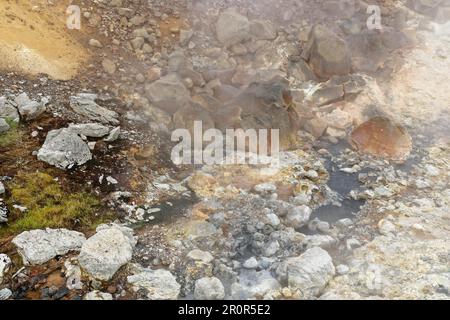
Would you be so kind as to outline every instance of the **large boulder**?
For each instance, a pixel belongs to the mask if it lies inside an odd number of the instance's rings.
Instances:
[[[189,92],[181,81],[176,74],[170,74],[146,86],[146,92],[147,96],[154,105],[159,108],[171,114],[175,113],[179,109],[190,101],[190,94]]]
[[[9,124],[4,120],[6,119],[0,118],[0,134],[5,132],[9,130],[10,128]]]
[[[200,300],[220,300],[224,299],[225,295],[225,291],[224,287],[222,283],[218,278],[214,277],[205,277],[196,281],[195,285],[194,294],[195,299]]]
[[[78,135],[71,130],[66,128],[55,130],[48,132],[48,133],[44,144],[38,152],[37,157],[40,160],[61,169],[66,169],[71,168],[75,165],[82,165],[92,159],[92,156],[88,146]]]
[[[147,298],[151,300],[173,300],[177,299],[180,292],[180,286],[173,275],[169,271],[161,269],[155,270],[148,269],[144,269],[143,271],[137,274],[133,275],[127,277],[127,281],[135,292],[142,290],[146,291]]]
[[[97,94],[83,93],[78,94],[78,95],[70,97],[70,105],[73,110],[77,113],[87,118],[92,121],[97,121],[106,124],[117,125],[119,124],[118,115],[116,112],[107,109],[98,105],[95,101],[97,98]]]
[[[302,55],[309,63],[312,69],[317,76],[322,79],[328,79],[335,75],[348,75],[351,71],[351,61],[349,51],[347,45],[344,40],[327,28],[321,25],[316,25],[310,32],[308,41],[305,49]]]
[[[299,289],[306,297],[313,296],[318,296],[323,290],[335,274],[335,270],[332,259],[326,251],[318,247],[315,247],[308,250],[301,255],[297,257],[288,258],[287,260],[280,264],[276,271],[281,281],[286,282],[289,287],[295,289]]]
[[[221,13],[216,24],[216,30],[217,38],[222,44],[226,46],[230,46],[241,42],[250,38],[250,23],[248,19],[244,16],[230,9],[225,11]]]
[[[59,255],[64,255],[71,251],[78,251],[86,239],[82,233],[65,229],[46,229],[44,230],[38,229],[36,230],[26,231],[20,234],[13,239],[12,242],[17,248],[18,253],[20,254],[25,264],[39,265],[44,263]]]
[[[97,233],[86,241],[82,247],[78,259],[80,266],[93,277],[97,279],[106,281],[112,278],[119,268],[131,261],[133,249],[136,243],[132,230],[123,226],[113,225],[102,225],[97,228]]]

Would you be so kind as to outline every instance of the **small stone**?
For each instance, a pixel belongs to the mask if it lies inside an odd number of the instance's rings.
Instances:
[[[288,213],[286,217],[286,224],[296,229],[298,229],[302,227],[307,224],[311,215],[312,211],[308,206],[302,205],[303,206],[299,206],[291,208]]]
[[[346,265],[341,264],[336,267],[336,272],[340,275],[344,275],[348,273],[350,269],[348,269],[350,268]]]
[[[243,267],[247,269],[256,269],[258,266],[258,262],[256,258],[254,257],[252,257],[248,259],[243,263]]]
[[[113,300],[112,294],[103,292],[96,290],[86,294],[83,298],[83,300]]]
[[[214,258],[209,252],[198,250],[200,249],[194,249],[187,254],[187,257],[191,259],[196,261],[200,261],[206,264],[207,264],[211,263],[214,259]]]
[[[90,39],[89,41],[89,45],[93,47],[100,48],[102,48],[103,47],[101,43],[99,43],[101,42],[95,39]]]

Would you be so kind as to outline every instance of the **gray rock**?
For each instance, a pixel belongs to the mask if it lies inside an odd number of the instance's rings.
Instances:
[[[256,258],[254,257],[252,257],[248,259],[243,263],[243,267],[247,269],[256,269],[258,266],[258,262]]]
[[[0,254],[0,285],[2,284],[4,275],[8,271],[9,267],[11,264],[11,259],[5,254]]]
[[[95,101],[98,95],[86,93],[81,93],[76,96],[70,96],[70,105],[73,110],[77,113],[88,118],[89,120],[96,121],[106,124],[119,125],[118,114],[115,112],[107,109],[98,105]]]
[[[154,82],[147,86],[146,87],[146,92],[147,96],[155,106],[171,114],[175,113],[178,110],[185,105],[190,102],[190,93],[186,88],[183,83],[176,74],[170,74]]]
[[[9,130],[10,128],[9,124],[7,123],[5,119],[1,118],[0,119],[0,134],[1,134]]]
[[[87,293],[83,298],[83,300],[113,300],[112,294],[103,292],[97,290]]]
[[[93,277],[97,279],[106,281],[112,278],[119,268],[131,261],[133,249],[136,243],[134,238],[132,229],[116,225],[102,225],[97,228],[97,233],[88,239],[82,246],[78,259],[81,267]]]
[[[302,205],[303,206],[292,207],[289,211],[286,217],[286,224],[296,229],[298,229],[302,227],[307,224],[312,212],[312,211],[308,206]]]
[[[195,285],[194,294],[195,299],[200,300],[223,300],[225,296],[225,291],[224,287],[222,283],[218,278],[214,277],[205,277],[196,281]]]
[[[239,283],[233,283],[231,287],[231,295],[233,299],[260,299],[270,292],[275,290],[279,290],[281,287],[280,283],[274,278],[272,276],[269,271],[265,270],[257,272],[257,271],[252,270],[250,271],[243,271],[239,276]]]
[[[121,128],[119,127],[115,127],[117,128],[113,128],[110,132],[109,135],[105,138],[104,139],[105,142],[113,142],[119,139],[121,132]]]
[[[37,157],[40,160],[61,169],[66,169],[71,168],[75,165],[82,165],[92,159],[92,156],[88,146],[78,135],[69,129],[65,128],[53,130],[48,133],[44,144],[38,152]]]
[[[19,123],[20,117],[18,110],[8,101],[6,97],[2,96],[0,96],[0,118],[10,119]]]
[[[333,246],[337,243],[336,239],[328,235],[309,235],[305,237],[304,242],[306,244],[306,248],[320,247],[323,248],[329,248]]]
[[[2,300],[6,300],[10,298],[12,295],[12,291],[10,289],[6,288],[0,290],[0,301]]]
[[[250,30],[251,34],[255,39],[260,40],[272,40],[276,38],[277,36],[277,32],[276,28],[270,21],[266,20],[255,20],[251,22],[250,26]]]
[[[335,269],[331,258],[326,251],[318,247],[314,247],[297,257],[289,258],[281,264],[276,271],[281,280],[286,282],[290,288],[296,289],[300,289],[305,296],[318,296],[335,274]]]
[[[26,93],[22,93],[15,98],[15,102],[17,106],[19,112],[21,116],[24,120],[32,120],[36,118],[46,111],[46,104],[48,103],[48,99],[44,98],[39,102],[32,100],[30,100]]]
[[[6,190],[2,182],[0,180],[0,195],[4,194],[6,191]]]
[[[335,75],[346,75],[350,73],[351,69],[351,64],[349,51],[344,40],[340,38],[334,33],[332,31],[321,25],[317,25],[311,30],[306,48],[302,56],[308,60],[311,67],[315,73],[319,78],[328,79]]]
[[[341,264],[336,267],[336,270],[337,274],[342,275],[344,275],[348,273],[350,269],[348,269],[350,268],[346,265]]]
[[[155,270],[148,269],[144,269],[143,271],[135,275],[128,276],[127,281],[135,292],[141,290],[145,290],[147,294],[147,298],[151,300],[173,300],[177,299],[180,292],[180,286],[173,275],[169,271],[161,269]]]
[[[38,229],[36,230],[26,231],[20,234],[13,239],[12,242],[16,247],[23,260],[24,264],[38,265],[46,262],[59,255],[64,255],[71,251],[78,251],[86,239],[82,233],[65,229],[46,229],[44,230]]]
[[[88,137],[98,138],[106,136],[110,131],[110,130],[111,129],[106,126],[96,123],[87,123],[83,124],[70,124],[69,127],[70,130],[78,134]]]
[[[241,42],[250,38],[250,24],[248,20],[245,16],[239,14],[233,10],[227,10],[221,13],[216,24],[216,32],[217,38],[223,45],[228,46],[236,44]]]

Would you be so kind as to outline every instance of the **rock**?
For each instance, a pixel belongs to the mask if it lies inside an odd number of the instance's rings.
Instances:
[[[6,206],[4,205],[2,201],[0,201],[0,223],[4,223],[8,222],[8,210]]]
[[[46,262],[59,255],[64,255],[71,251],[78,251],[86,240],[85,236],[82,233],[65,229],[48,229],[43,230],[39,229],[24,232],[15,237],[12,242],[17,248],[18,253],[21,255],[24,264],[38,265]]]
[[[277,189],[276,185],[275,185],[271,183],[261,183],[263,184],[259,184],[254,187],[255,192],[256,192],[259,194],[270,194],[276,192]]]
[[[306,244],[306,248],[320,247],[323,248],[329,248],[333,246],[337,243],[336,239],[328,235],[310,235],[306,236],[303,242]]]
[[[9,119],[13,121],[19,122],[20,118],[18,111],[4,96],[0,96],[0,118]]]
[[[76,165],[82,165],[92,159],[92,156],[88,146],[78,135],[69,129],[63,128],[64,129],[53,130],[48,133],[44,144],[38,152],[37,157],[40,160],[61,169],[69,169]]]
[[[319,296],[327,284],[335,274],[335,269],[330,256],[326,251],[318,247],[314,247],[297,257],[289,258],[278,267],[276,271],[282,282],[285,280],[291,289],[299,289],[306,297],[311,296]]]
[[[396,231],[396,229],[395,225],[391,222],[385,219],[383,219],[379,221],[378,226],[379,232],[384,235],[387,235]]]
[[[133,249],[136,244],[132,229],[114,224],[112,225],[102,225],[97,228],[97,233],[85,241],[81,249],[78,259],[81,267],[93,277],[97,279],[106,281],[111,279],[120,268],[131,260]]]
[[[4,194],[6,191],[6,190],[2,182],[0,180],[0,195]]]
[[[70,124],[69,127],[70,130],[80,135],[85,135],[83,136],[89,137],[98,138],[106,136],[109,132],[111,130],[107,127],[103,125],[96,123],[87,123],[85,124]]]
[[[104,59],[102,62],[102,65],[106,73],[107,72],[109,74],[114,74],[116,71],[116,65],[113,60],[108,59]]]
[[[222,283],[218,278],[214,277],[205,277],[196,281],[195,285],[194,294],[195,299],[200,300],[223,300],[225,296],[225,291],[224,287]]]
[[[1,134],[9,130],[10,128],[9,124],[7,123],[5,119],[1,118],[0,119],[0,134]]]
[[[102,48],[103,47],[101,43],[99,43],[101,42],[95,39],[90,39],[89,41],[89,45],[93,47],[100,48]]]
[[[336,267],[336,270],[337,274],[342,275],[344,275],[348,273],[350,269],[348,269],[350,268],[346,265],[341,264]]]
[[[350,142],[353,147],[359,151],[379,157],[383,157],[396,162],[405,162],[412,150],[412,138],[405,128],[395,123],[390,119],[382,117],[375,117],[365,122],[352,131],[350,138]]]
[[[112,129],[107,137],[103,139],[106,142],[113,142],[119,139],[121,132],[121,128],[119,127],[115,127],[117,128]]]
[[[250,26],[250,30],[251,34],[255,39],[260,40],[272,40],[276,38],[277,36],[277,32],[276,28],[270,21],[264,20],[255,20],[251,22]]]
[[[5,273],[7,272],[11,264],[11,259],[5,254],[0,254],[0,285],[2,284]]]
[[[236,44],[241,42],[250,38],[250,24],[248,20],[245,16],[239,14],[233,10],[227,10],[221,13],[216,24],[216,32],[217,38],[223,45],[228,46]]]
[[[97,290],[87,293],[83,298],[83,300],[113,300],[112,294],[103,292]]]
[[[340,38],[334,33],[332,31],[321,25],[316,25],[310,33],[308,42],[306,45],[306,49],[303,54],[304,58],[309,61],[309,64],[314,72],[319,78],[328,79],[335,75],[346,75],[350,73],[351,69],[351,63],[349,51],[344,40]]]
[[[129,276],[127,277],[127,281],[135,292],[142,290],[145,290],[148,299],[153,300],[173,300],[177,299],[180,292],[181,287],[176,280],[176,279],[169,271],[161,269],[155,270],[147,269],[143,269],[145,270],[135,275]]]
[[[214,259],[214,258],[209,252],[198,250],[200,249],[194,249],[187,254],[187,257],[193,260],[202,262],[206,264],[211,263]]]
[[[26,93],[22,93],[15,98],[15,102],[17,106],[19,112],[21,116],[24,120],[32,120],[36,118],[46,111],[46,105],[49,101],[45,98],[41,99],[41,103],[33,100],[30,100]]]
[[[247,269],[256,269],[258,266],[258,262],[256,258],[254,257],[252,257],[248,259],[243,263],[243,267]]]
[[[286,217],[286,224],[296,229],[298,229],[302,227],[307,224],[311,215],[312,211],[308,206],[302,205],[303,206],[292,207],[289,211]]]
[[[10,298],[12,295],[12,291],[10,289],[6,288],[0,290],[0,301],[2,300],[6,300]]]
[[[88,118],[89,120],[96,121],[106,124],[119,125],[118,114],[115,112],[102,107],[98,105],[95,101],[98,95],[85,93],[81,93],[76,96],[70,96],[70,106],[75,112]]]
[[[193,30],[180,30],[180,45],[182,46],[187,46],[192,37],[194,33]]]
[[[64,262],[65,271],[65,275],[67,279],[66,282],[66,287],[70,290],[80,290],[83,288],[83,284],[81,280],[81,278],[82,274],[81,269],[78,265],[73,263],[72,260],[68,260]]]
[[[147,96],[155,106],[171,114],[175,113],[178,110],[185,105],[190,101],[190,94],[184,85],[182,81],[178,78],[176,74],[170,74],[146,86],[146,90]]]
[[[272,276],[270,272],[266,270],[260,271],[248,270],[250,271],[243,271],[239,276],[239,283],[233,283],[231,287],[231,294],[233,299],[241,300],[248,299],[260,299],[272,291],[279,290],[281,287],[280,283],[274,278]]]

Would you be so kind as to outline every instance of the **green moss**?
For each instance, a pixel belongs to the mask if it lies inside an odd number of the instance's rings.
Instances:
[[[7,201],[8,206],[11,210],[9,217],[10,222],[7,227],[0,229],[0,235],[8,235],[21,232],[26,230],[47,228],[63,228],[88,229],[93,228],[100,223],[107,221],[110,215],[99,214],[100,210],[100,201],[95,197],[90,194],[83,192],[71,193],[65,192],[55,180],[49,174],[37,172],[25,174],[21,173],[16,176],[13,181],[8,187],[10,191],[11,195]],[[27,211],[23,212],[13,208],[13,203],[27,208]]]
[[[0,147],[5,147],[10,146],[20,141],[21,141],[23,133],[20,129],[17,122],[11,120],[11,119],[5,118],[6,122],[9,124],[10,128],[9,130],[1,134],[0,135]]]

